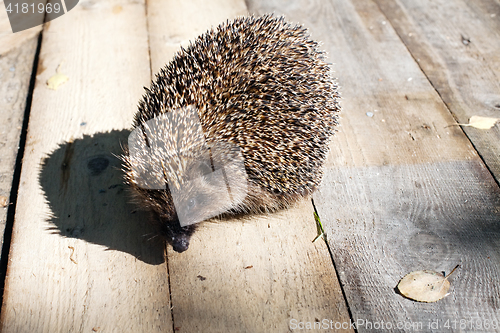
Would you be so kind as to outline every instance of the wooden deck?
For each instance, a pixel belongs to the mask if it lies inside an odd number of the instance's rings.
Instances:
[[[500,124],[488,130],[459,126],[475,115],[500,118],[500,2],[496,0],[333,0],[329,1],[199,0],[82,1],[67,14],[41,27],[13,35],[0,2],[0,204],[6,199],[6,207],[0,209],[0,223],[3,246],[0,267],[4,286],[0,322],[1,332],[282,332],[307,331],[378,332],[500,332]],[[284,14],[289,21],[303,23],[328,53],[343,95],[341,125],[332,142],[324,182],[313,198],[328,238],[328,245],[321,240],[312,244],[317,232],[310,201],[276,214],[205,225],[193,237],[189,250],[179,255],[151,236],[145,214],[129,204],[115,155],[121,152],[120,143],[126,141],[138,100],[155,72],[183,45],[215,24],[240,15],[269,13]],[[451,277],[450,295],[435,303],[418,303],[404,298],[393,291],[400,279],[409,272],[424,269],[448,272],[459,263],[460,267]],[[48,89],[46,81],[58,72],[70,78],[56,90]]]

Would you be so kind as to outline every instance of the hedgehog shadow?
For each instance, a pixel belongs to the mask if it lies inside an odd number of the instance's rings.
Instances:
[[[164,243],[154,234],[154,229],[147,221],[148,217],[147,213],[135,210],[135,206],[130,203],[131,199],[123,180],[120,161],[116,156],[122,153],[121,144],[126,143],[130,131],[125,130],[99,133],[62,144],[42,161],[39,182],[52,213],[48,220],[50,225],[48,230],[63,237],[82,239],[90,243],[106,246],[107,250],[115,250],[127,253],[146,263],[156,265],[164,262]]]

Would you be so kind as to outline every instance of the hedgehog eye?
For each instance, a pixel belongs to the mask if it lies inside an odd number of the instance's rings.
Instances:
[[[196,205],[196,200],[194,198],[190,198],[187,203],[187,209],[190,210]]]

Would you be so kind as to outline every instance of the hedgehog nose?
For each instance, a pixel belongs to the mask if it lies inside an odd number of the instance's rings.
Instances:
[[[187,250],[189,246],[189,239],[185,237],[179,237],[177,238],[172,240],[172,246],[175,252],[181,253]]]

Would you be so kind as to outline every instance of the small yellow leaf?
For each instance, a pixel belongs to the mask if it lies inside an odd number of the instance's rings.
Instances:
[[[47,84],[48,88],[53,90],[57,90],[59,86],[68,81],[69,77],[61,73],[57,73],[55,74],[47,80]]]
[[[450,287],[450,283],[445,276],[437,272],[428,270],[424,270],[422,271],[415,271],[408,274],[400,281],[397,287],[400,293],[404,296],[410,299],[421,302],[435,302],[448,295],[448,291]]]
[[[493,127],[500,119],[500,118],[496,118],[477,116],[472,116],[469,120],[469,124],[461,124],[459,125],[473,127],[479,129],[489,129]]]

